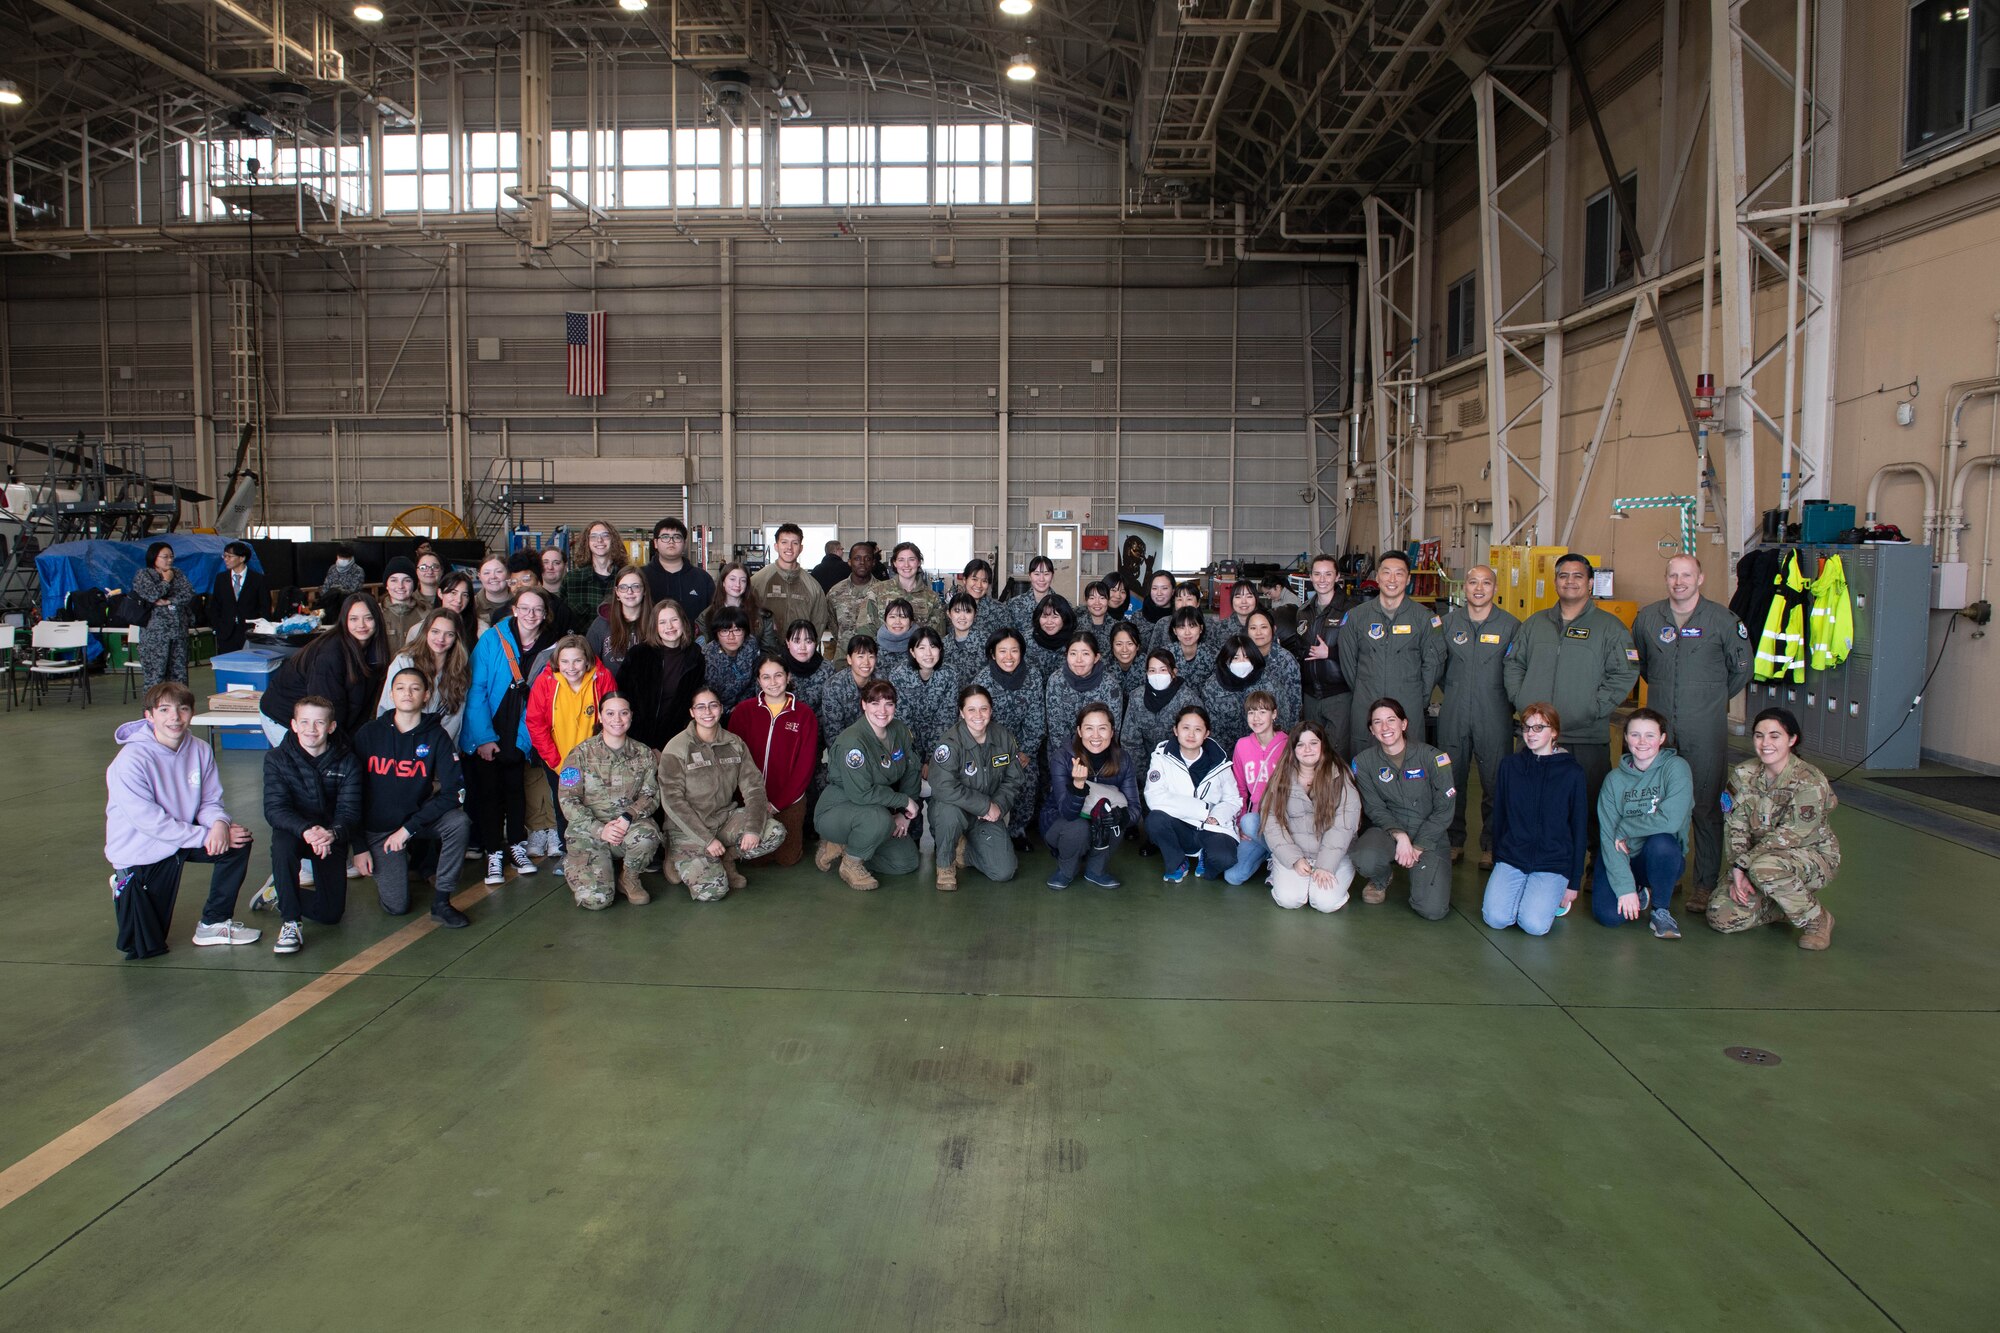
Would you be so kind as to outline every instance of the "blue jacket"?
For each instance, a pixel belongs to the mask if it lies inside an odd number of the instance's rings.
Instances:
[[[499,741],[494,729],[495,713],[513,679],[505,653],[511,647],[517,659],[521,656],[512,616],[498,620],[478,639],[471,656],[471,678],[460,736],[460,751],[469,754],[480,745]],[[523,688],[521,695],[522,711],[514,744],[524,756],[534,754],[525,719],[527,689],[532,680],[528,660],[518,660]]]
[[[1070,779],[1071,745],[1067,736],[1060,742],[1050,741],[1044,755],[1048,779],[1042,803],[1037,818],[1037,826],[1045,838],[1049,829],[1060,820],[1073,820],[1081,816],[1085,792],[1076,791]],[[1102,780],[1108,785],[1115,785],[1124,798],[1128,807],[1127,826],[1135,824],[1141,819],[1139,788],[1140,764],[1123,744],[1115,743],[1103,758],[1117,755],[1118,771],[1116,777]]]
[[[1560,749],[1543,758],[1523,748],[1503,758],[1498,768],[1492,814],[1494,860],[1527,873],[1556,873],[1565,875],[1571,886],[1580,888],[1588,836],[1587,781],[1580,764],[1569,751]]]

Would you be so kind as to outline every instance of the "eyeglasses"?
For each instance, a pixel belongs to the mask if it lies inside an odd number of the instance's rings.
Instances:
[[[1536,722],[1524,724],[1523,729],[1524,733],[1546,732],[1552,729],[1548,724]]]
[[[720,711],[723,707],[718,701],[705,704],[701,703],[695,703],[692,707],[692,711],[697,712],[711,712]]]
[[[655,541],[680,543],[686,540],[685,535],[672,532],[664,532],[655,537]]]

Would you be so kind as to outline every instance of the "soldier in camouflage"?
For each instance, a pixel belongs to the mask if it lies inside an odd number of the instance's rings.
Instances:
[[[724,706],[715,691],[705,687],[695,694],[691,710],[693,723],[661,749],[658,767],[659,794],[669,837],[671,866],[696,902],[714,902],[748,883],[735,867],[738,860],[752,860],[775,851],[784,843],[785,831],[766,799],[763,779],[742,739],[723,728]]]
[[[958,888],[958,870],[968,864],[995,883],[1011,880],[1018,869],[1017,855],[1009,837],[1008,823],[1014,807],[1025,798],[1026,755],[1008,728],[994,723],[992,698],[984,687],[971,685],[962,690],[958,722],[939,739],[930,753],[931,795],[929,808],[936,849],[936,886],[943,892]]]
[[[877,609],[876,623],[880,624],[882,615],[890,601],[900,598],[911,603],[914,626],[927,626],[941,633],[946,624],[942,603],[929,581],[923,577],[921,550],[914,543],[902,542],[893,549],[890,563],[891,577],[871,586],[871,597]]]
[[[1023,780],[1028,795],[1014,805],[1009,818],[1009,832],[1018,850],[1025,846],[1026,828],[1033,809],[1038,777],[1038,760],[1045,733],[1045,687],[1024,660],[1023,635],[1010,627],[1002,627],[990,638],[987,647],[987,661],[973,681],[988,691],[997,725],[1009,730],[1028,759]]]
[[[1750,738],[1757,757],[1735,765],[1724,800],[1727,867],[1720,877],[1707,910],[1708,923],[1720,933],[1739,933],[1760,924],[1787,922],[1799,931],[1798,947],[1814,952],[1829,948],[1833,916],[1817,898],[1838,871],[1841,849],[1828,821],[1837,801],[1823,772],[1794,754],[1800,738],[1799,723],[1789,711],[1773,707],[1757,714]]]
[[[936,632],[925,625],[914,632],[907,655],[885,675],[897,688],[897,717],[910,729],[916,754],[927,757],[934,745],[957,721],[959,680],[952,670],[942,665],[944,648]]]
[[[876,678],[878,653],[876,641],[871,636],[857,635],[846,643],[845,668],[826,680],[819,692],[819,702],[815,709],[820,719],[822,736],[830,741],[861,718],[860,690],[869,681]]]
[[[598,702],[600,733],[576,745],[567,755],[559,779],[559,804],[568,826],[565,878],[578,907],[602,911],[621,893],[635,906],[651,901],[639,878],[661,847],[661,833],[652,815],[660,807],[655,751],[628,736],[632,720],[632,706],[622,695],[610,694]],[[620,862],[614,885],[613,860]]]
[[[876,545],[870,541],[854,544],[849,554],[850,576],[835,585],[827,595],[835,620],[835,644],[844,645],[857,636],[873,636],[880,623],[879,615],[871,594],[876,585]]]
[[[978,603],[968,594],[962,592],[953,595],[947,604],[946,611],[949,628],[942,638],[945,666],[951,669],[961,683],[969,683],[985,663],[985,647],[989,637],[989,629],[980,623]]]

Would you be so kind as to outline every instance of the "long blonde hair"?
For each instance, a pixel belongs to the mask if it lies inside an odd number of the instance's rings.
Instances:
[[[445,607],[438,607],[427,613],[406,650],[412,665],[430,681],[438,700],[439,711],[448,714],[456,713],[468,697],[470,676],[465,624],[458,614]],[[430,648],[428,634],[431,625],[441,619],[448,621],[456,633],[453,646],[442,659]]]
[[[1290,733],[1276,772],[1272,774],[1263,794],[1259,814],[1263,821],[1275,820],[1289,829],[1286,812],[1297,774],[1296,751],[1298,740],[1305,735],[1313,735],[1319,742],[1322,756],[1307,786],[1313,809],[1313,835],[1318,836],[1324,833],[1338,815],[1347,781],[1343,761],[1333,748],[1322,726],[1314,721],[1304,721]]]

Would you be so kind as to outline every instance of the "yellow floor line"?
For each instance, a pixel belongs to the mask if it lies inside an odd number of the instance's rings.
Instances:
[[[436,929],[438,924],[427,916],[400,929],[312,981],[0,1173],[0,1208],[6,1207],[133,1124]],[[471,907],[493,892],[483,883],[458,892],[453,901],[462,909]]]

